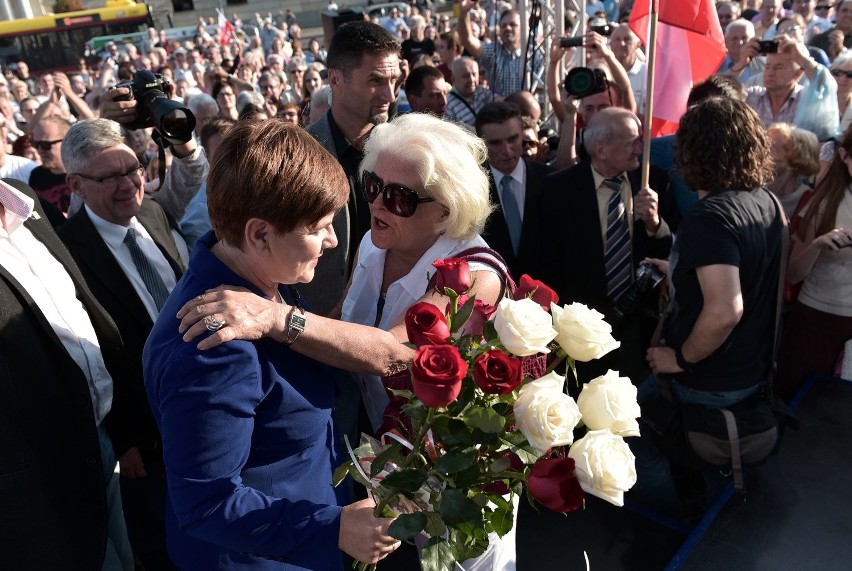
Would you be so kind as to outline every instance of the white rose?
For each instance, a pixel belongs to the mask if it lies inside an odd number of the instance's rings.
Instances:
[[[584,491],[618,506],[623,506],[624,492],[628,490],[636,483],[635,458],[623,438],[614,434],[608,430],[591,430],[571,447],[568,456],[575,460],[575,473]]]
[[[543,453],[551,447],[571,444],[573,440],[573,431],[581,417],[579,409],[573,399],[564,392],[564,377],[552,372],[523,386],[514,405],[514,412],[516,424],[531,446]]]
[[[539,353],[550,353],[546,345],[556,337],[557,332],[553,327],[552,318],[540,305],[529,298],[514,300],[504,298],[498,305],[494,322],[495,328],[504,347],[510,352],[518,356],[527,356]]]
[[[627,377],[620,377],[617,372],[610,370],[604,375],[599,377],[584,385],[577,401],[585,425],[592,430],[607,429],[622,437],[639,436],[639,427],[637,419],[641,414],[637,399],[637,389]]]
[[[604,321],[602,314],[580,303],[575,303],[561,307],[552,303],[551,310],[554,325],[558,332],[556,338],[557,342],[568,355],[577,361],[587,362],[598,358],[621,346],[611,335],[612,329],[610,325]]]

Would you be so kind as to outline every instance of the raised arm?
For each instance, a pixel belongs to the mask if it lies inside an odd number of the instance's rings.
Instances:
[[[469,54],[476,59],[480,58],[482,53],[482,45],[478,38],[474,37],[471,27],[470,16],[470,11],[478,5],[478,0],[459,0],[459,22],[458,31],[460,41]]]

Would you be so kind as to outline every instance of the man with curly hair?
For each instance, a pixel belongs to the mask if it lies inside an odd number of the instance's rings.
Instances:
[[[665,345],[648,349],[647,358],[653,373],[639,388],[639,404],[658,397],[668,389],[676,402],[714,408],[727,407],[749,398],[763,388],[772,363],[775,314],[782,249],[783,215],[765,186],[771,177],[770,144],[757,114],[744,102],[728,98],[712,98],[690,108],[679,122],[677,158],[687,184],[698,191],[701,200],[685,215],[668,261],[654,260],[655,265],[669,274],[672,304],[661,334]],[[631,492],[635,500],[674,515],[680,515],[679,501],[668,459],[656,448],[644,426],[642,437],[630,445],[637,457],[638,482]],[[728,482],[719,472],[704,473],[709,500]]]

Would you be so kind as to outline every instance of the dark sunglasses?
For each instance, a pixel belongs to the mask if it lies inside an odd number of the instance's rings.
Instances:
[[[363,192],[368,203],[372,204],[381,193],[383,197],[385,208],[394,215],[405,218],[413,216],[418,204],[435,201],[433,197],[420,197],[417,192],[403,185],[395,183],[384,184],[380,178],[372,172],[363,171]]]
[[[57,140],[47,141],[33,141],[32,143],[33,147],[39,150],[45,151],[49,151],[52,147],[54,145],[61,142],[63,140],[61,139]]]
[[[831,70],[831,74],[836,77],[839,77],[844,76],[848,78],[852,78],[852,70],[848,71],[836,70]]]
[[[833,6],[831,5],[817,5],[815,8],[815,10],[819,11],[828,10]]]

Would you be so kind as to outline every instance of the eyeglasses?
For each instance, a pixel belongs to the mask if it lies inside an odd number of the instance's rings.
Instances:
[[[364,171],[363,176],[363,192],[368,203],[372,204],[381,193],[383,197],[385,208],[394,215],[405,218],[413,216],[418,204],[435,201],[433,197],[420,197],[417,192],[403,185],[396,183],[384,184],[382,180],[372,172]]]
[[[848,78],[852,79],[852,70],[846,71],[845,71],[837,69],[835,70],[831,70],[831,74],[836,77],[839,77],[844,76]]]
[[[78,176],[84,179],[99,183],[109,183],[115,185],[119,183],[125,178],[129,178],[132,180],[139,180],[145,171],[145,167],[138,165],[124,173],[115,175],[111,175],[103,177],[96,177],[87,175],[80,173],[71,173],[75,176]]]
[[[49,151],[52,147],[54,145],[61,142],[62,138],[57,140],[47,141],[33,141],[32,144],[36,149],[44,151]]]
[[[831,5],[817,5],[815,8],[816,11],[821,11],[828,10],[833,6]]]
[[[233,97],[235,95],[234,92],[228,92],[222,91],[217,95],[224,96],[229,96]]]

